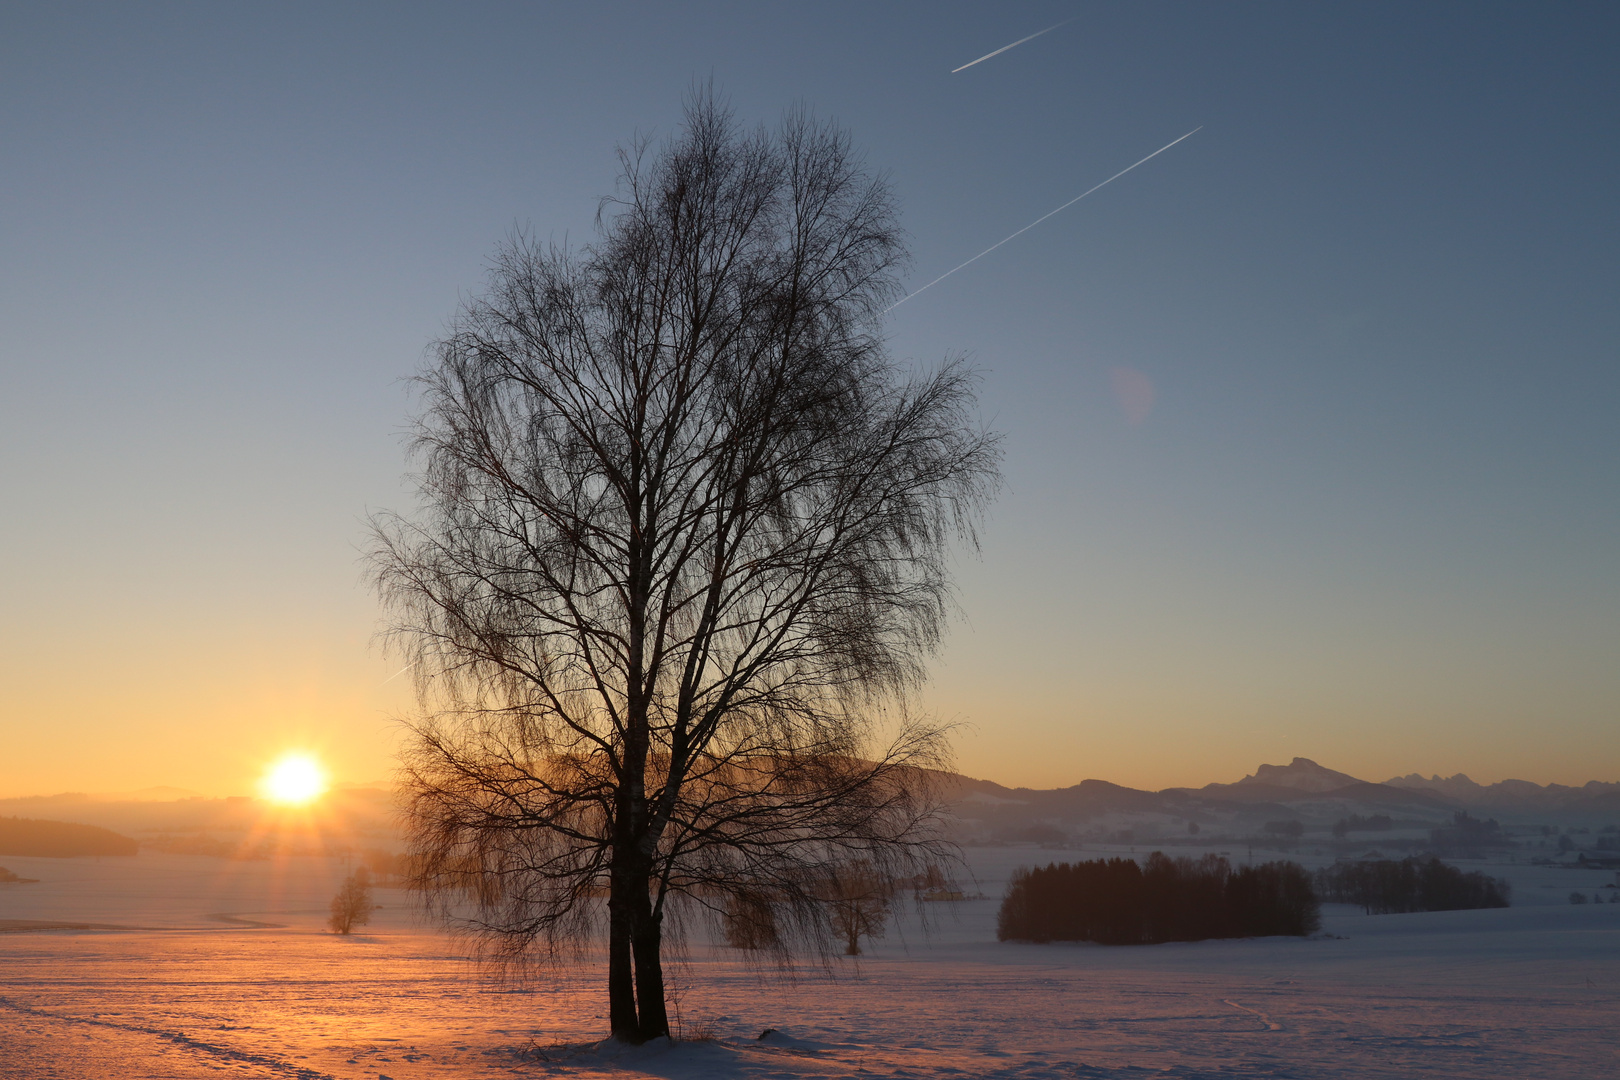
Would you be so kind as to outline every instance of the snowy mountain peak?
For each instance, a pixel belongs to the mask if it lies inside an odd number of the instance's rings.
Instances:
[[[1261,785],[1287,788],[1309,792],[1327,792],[1364,782],[1350,775],[1323,767],[1310,759],[1296,757],[1287,766],[1260,764],[1255,773],[1236,783],[1244,785]]]

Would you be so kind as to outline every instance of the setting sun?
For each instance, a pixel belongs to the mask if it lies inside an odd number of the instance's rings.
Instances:
[[[325,773],[317,761],[306,755],[293,754],[282,758],[269,769],[262,784],[264,796],[273,801],[286,804],[298,804],[307,803],[325,792],[327,785]]]

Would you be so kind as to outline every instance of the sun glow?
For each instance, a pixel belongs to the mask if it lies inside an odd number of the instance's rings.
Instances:
[[[271,801],[291,805],[308,803],[327,791],[327,782],[325,772],[314,758],[302,754],[289,754],[272,765],[266,774],[261,786],[264,796]]]

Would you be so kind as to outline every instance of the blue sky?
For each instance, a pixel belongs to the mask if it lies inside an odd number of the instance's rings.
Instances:
[[[175,784],[213,792],[244,791],[268,754],[311,745],[356,781],[385,775],[405,681],[369,641],[378,617],[356,558],[368,509],[409,505],[399,433],[409,404],[402,383],[512,227],[582,243],[615,176],[614,147],[638,132],[669,133],[692,84],[712,78],[745,120],[771,122],[798,100],[840,120],[899,192],[919,286],[1195,126],[1199,133],[892,312],[894,355],[923,363],[964,352],[982,366],[985,421],[1006,435],[1008,488],[960,579],[962,612],[923,704],[966,725],[958,745],[963,771],[1007,782],[1055,786],[1094,776],[1145,786],[1224,779],[1299,753],[1374,780],[1411,769],[1571,782],[1620,776],[1620,289],[1619,11],[1609,4],[888,4],[0,5],[0,665],[3,792]],[[1069,24],[963,72],[951,68],[1066,18]]]

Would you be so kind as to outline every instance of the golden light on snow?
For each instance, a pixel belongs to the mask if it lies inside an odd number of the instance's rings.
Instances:
[[[262,783],[262,791],[266,798],[284,804],[301,804],[309,802],[325,792],[327,788],[326,774],[316,760],[305,754],[288,754],[271,766]]]

